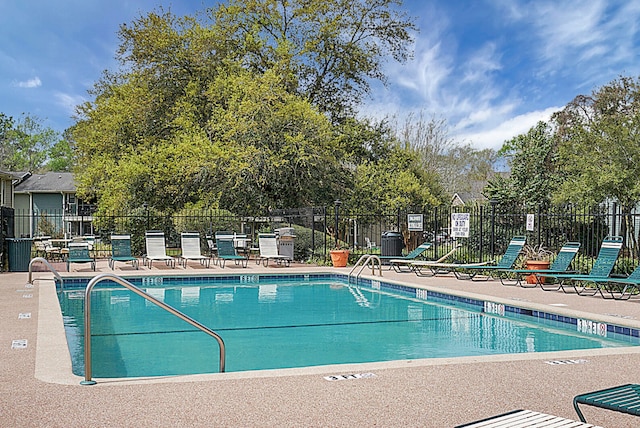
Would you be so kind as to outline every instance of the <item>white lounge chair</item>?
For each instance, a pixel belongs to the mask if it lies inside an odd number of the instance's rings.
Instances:
[[[199,233],[195,232],[185,232],[181,234],[181,247],[182,253],[180,259],[184,268],[186,268],[189,260],[196,260],[200,262],[200,264],[209,268],[210,264],[210,258],[201,254],[200,241]]]
[[[165,238],[164,233],[160,231],[147,231],[145,235],[146,239],[146,249],[147,253],[144,257],[144,265],[151,269],[153,261],[165,261],[166,265],[175,268],[175,260],[173,257],[166,255]]]
[[[258,236],[260,253],[256,263],[260,264],[261,261],[265,267],[268,265],[269,260],[274,260],[278,265],[283,263],[287,266],[289,266],[291,261],[290,257],[278,253],[277,243],[275,234],[259,234]]]

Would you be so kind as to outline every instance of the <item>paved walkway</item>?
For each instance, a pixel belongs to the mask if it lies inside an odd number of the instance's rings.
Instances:
[[[302,369],[204,375],[145,380],[104,380],[93,386],[79,386],[80,378],[71,375],[69,362],[58,356],[67,352],[61,337],[60,315],[51,281],[37,280],[32,288],[26,287],[27,273],[0,273],[0,427],[98,427],[113,426],[196,427],[203,426],[326,427],[448,427],[520,408],[576,419],[571,400],[577,394],[625,383],[640,383],[640,347],[552,353],[422,360]],[[418,278],[412,274],[401,274],[384,270],[385,279],[414,283],[432,289],[473,296],[491,296],[494,301],[558,312],[640,328],[640,299],[622,302],[514,287],[505,287],[494,281],[480,283],[456,280],[450,277]],[[640,419],[604,410],[587,408],[583,411],[589,423],[614,428],[640,426]],[[247,270],[234,267],[204,269],[211,273],[334,271],[338,269],[298,265],[287,268],[270,266],[266,268],[250,263]],[[327,375],[346,375],[356,373],[374,373],[374,377],[336,381],[324,380]],[[153,274],[197,273],[194,263],[185,270],[153,266]],[[548,364],[553,360],[581,360],[580,364]],[[93,274],[81,264],[71,275]],[[14,340],[26,340],[26,348],[12,349]],[[116,273],[126,275],[136,273],[123,265]],[[111,272],[104,261],[99,261],[98,271]],[[51,273],[35,273],[35,278],[51,278]]]

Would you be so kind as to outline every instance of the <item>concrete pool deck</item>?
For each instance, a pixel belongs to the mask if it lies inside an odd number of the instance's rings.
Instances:
[[[142,380],[100,380],[95,386],[80,386],[80,379],[70,374],[70,363],[60,360],[60,326],[55,318],[56,307],[50,272],[36,272],[33,289],[26,287],[28,273],[0,273],[0,426],[55,427],[153,426],[158,427],[223,426],[366,427],[449,427],[517,409],[527,409],[577,420],[572,404],[574,395],[626,383],[640,383],[640,347],[444,359],[434,359],[272,371],[217,374]],[[478,282],[460,281],[450,276],[419,278],[412,274],[383,270],[384,279],[400,281],[452,293],[507,303],[640,328],[640,297],[622,302],[542,290],[502,286],[498,281]],[[265,268],[250,262],[247,270],[229,265],[225,268],[195,269],[193,263],[186,269],[170,269],[160,264],[151,270],[141,269],[140,274],[183,274],[200,272],[214,274],[322,272],[349,272],[349,268],[342,269],[296,265],[289,268],[269,266]],[[640,418],[585,406],[584,413],[589,423],[606,427],[638,427]],[[373,373],[373,377],[328,381],[325,376]],[[73,265],[71,275],[90,276],[95,274],[84,265]],[[114,272],[123,276],[137,273],[129,267],[120,264]],[[98,272],[111,272],[105,259],[98,262]],[[548,364],[553,361],[574,360],[575,364]]]

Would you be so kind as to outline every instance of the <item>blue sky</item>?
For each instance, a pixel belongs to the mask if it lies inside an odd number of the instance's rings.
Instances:
[[[621,0],[433,0],[405,0],[405,8],[415,19],[420,31],[416,36],[414,59],[405,65],[387,63],[388,87],[375,84],[372,96],[360,109],[364,115],[380,118],[386,115],[404,117],[411,112],[446,119],[452,136],[459,142],[469,143],[478,148],[499,148],[504,141],[526,131],[539,120],[544,120],[579,94],[587,94],[621,75],[636,77],[640,74],[640,2]],[[88,91],[106,69],[116,69],[115,52],[118,46],[117,32],[120,25],[162,5],[178,15],[189,14],[213,4],[213,0],[108,0],[0,0],[0,112],[18,118],[23,112],[37,116],[48,126],[60,132],[70,126],[75,105],[89,99]]]

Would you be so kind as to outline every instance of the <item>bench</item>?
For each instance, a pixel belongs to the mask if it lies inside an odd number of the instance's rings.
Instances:
[[[457,426],[456,428],[490,428],[529,427],[533,428],[537,427],[578,428],[603,428],[588,424],[575,421],[547,414],[536,412],[529,410],[514,410],[514,411],[479,421]]]
[[[592,406],[637,416],[640,416],[640,385],[636,384],[628,384],[583,394],[574,397],[573,404],[577,414],[581,421],[586,422],[584,417],[578,406],[580,404]]]

